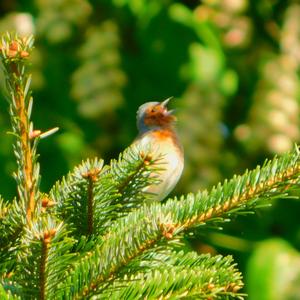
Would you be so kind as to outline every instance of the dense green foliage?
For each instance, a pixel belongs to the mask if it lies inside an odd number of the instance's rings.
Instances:
[[[300,6],[294,1],[217,0],[213,1],[79,0],[32,1],[12,0],[0,2],[0,31],[13,30],[26,33],[34,33],[36,39],[31,68],[34,97],[37,102],[31,115],[37,129],[45,130],[59,125],[61,131],[40,143],[41,185],[43,191],[48,192],[55,182],[86,158],[90,158],[89,162],[73,172],[51,190],[52,195],[59,193],[61,201],[57,208],[57,218],[69,216],[70,210],[78,200],[77,189],[71,190],[72,196],[65,194],[64,185],[74,179],[82,189],[89,186],[83,175],[86,165],[102,166],[103,160],[93,159],[96,155],[108,162],[126,148],[136,135],[135,114],[138,106],[147,100],[158,100],[174,96],[173,106],[178,109],[178,129],[184,145],[186,162],[184,175],[175,193],[197,192],[248,168],[253,169],[266,158],[293,149],[293,143],[299,141],[299,86]],[[268,265],[275,263],[281,253],[287,254],[290,260],[286,269],[292,280],[281,290],[262,299],[273,299],[274,295],[287,299],[298,293],[287,287],[299,278],[298,268],[300,243],[299,232],[299,201],[291,198],[283,200],[279,197],[272,206],[257,216],[246,216],[224,226],[226,230],[221,234],[207,228],[191,237],[189,241],[196,252],[233,253],[249,285],[249,296],[258,299],[250,290],[269,286],[265,284],[258,285],[256,281],[264,282],[257,274],[273,278],[282,273],[274,268],[264,268],[259,262],[270,243],[275,249]],[[14,197],[16,186],[11,175],[17,168],[12,155],[12,136],[5,133],[10,130],[7,104],[5,100],[5,82],[1,76],[0,133],[1,193],[5,199]],[[123,208],[128,214],[133,206],[140,205],[133,200],[144,198],[138,191],[120,189],[123,179],[116,161],[116,171],[99,173],[107,180],[119,173],[119,183],[97,186],[98,192],[111,195],[96,210],[107,209],[117,219],[123,211],[118,208],[122,200],[129,205]],[[73,219],[66,231],[89,232],[90,228],[84,212],[77,206],[78,215],[73,214]],[[94,225],[104,231],[109,220],[100,215]],[[15,226],[11,230],[18,230],[20,220],[9,219]],[[158,275],[154,272],[147,279],[155,281]],[[78,219],[83,220],[80,227],[73,228]],[[257,243],[275,236],[279,239]],[[11,204],[14,210],[19,211],[21,207]],[[265,289],[275,290],[275,283]],[[137,160],[131,166],[134,174]],[[129,166],[122,165],[125,171]],[[65,233],[62,228],[62,240]],[[160,274],[166,278],[169,274]]]

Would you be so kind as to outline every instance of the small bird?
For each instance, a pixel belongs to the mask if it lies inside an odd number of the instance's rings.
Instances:
[[[151,156],[156,157],[161,156],[162,170],[158,172],[158,178],[161,183],[150,185],[144,190],[154,195],[154,199],[160,201],[164,199],[174,188],[181,176],[184,165],[184,161],[183,148],[178,138],[174,125],[176,118],[173,114],[174,110],[168,110],[167,105],[171,98],[169,98],[161,102],[148,102],[140,106],[137,112],[137,126],[139,133],[133,144],[137,146],[145,147],[149,147]]]

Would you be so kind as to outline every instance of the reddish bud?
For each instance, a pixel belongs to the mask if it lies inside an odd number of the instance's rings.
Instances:
[[[89,179],[94,182],[97,181],[98,175],[100,173],[100,169],[92,169],[86,172],[81,174],[83,178]]]
[[[50,235],[48,230],[44,231],[43,237],[45,239],[43,240],[48,239],[49,239]]]
[[[19,51],[13,50],[8,50],[7,52],[7,56],[10,58],[12,58],[16,56],[18,52]]]
[[[50,229],[49,232],[50,237],[51,237],[55,236],[56,232],[56,229],[54,228],[52,229]]]
[[[142,150],[140,153],[141,158],[144,160],[144,164],[147,165],[149,165],[152,159],[152,156],[149,154],[146,155]]]
[[[208,289],[212,289],[216,287],[215,286],[213,283],[209,283],[207,286]]]
[[[44,241],[45,244],[49,244],[51,240],[50,238],[45,238]]]
[[[47,207],[49,202],[49,199],[45,197],[45,198],[42,199],[42,207]]]
[[[41,135],[41,130],[32,130],[34,131],[30,132],[29,137],[31,139],[33,139]]]
[[[19,45],[17,41],[12,41],[9,47],[9,49],[14,51],[18,51],[19,47]]]
[[[29,55],[30,54],[26,51],[21,51],[20,55],[22,59],[23,58],[27,58]]]
[[[168,232],[164,234],[164,235],[166,239],[170,239],[174,236],[170,233]]]

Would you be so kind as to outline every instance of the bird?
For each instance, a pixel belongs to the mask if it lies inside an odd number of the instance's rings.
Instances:
[[[172,191],[179,180],[182,174],[184,166],[184,152],[175,128],[176,117],[174,115],[174,110],[168,110],[167,106],[171,98],[169,98],[161,102],[149,102],[145,103],[138,108],[137,115],[137,121],[138,135],[132,145],[143,148],[148,147],[150,152],[151,157],[160,157],[160,161],[162,168],[156,174],[159,182],[156,184],[152,184],[145,188],[144,192],[151,194],[156,201],[161,201]]]

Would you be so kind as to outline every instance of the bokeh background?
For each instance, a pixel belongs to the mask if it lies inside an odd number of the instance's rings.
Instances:
[[[173,108],[177,108],[178,128],[185,149],[186,165],[183,177],[174,194],[180,194],[204,189],[262,163],[266,159],[290,150],[300,138],[299,100],[300,38],[300,5],[299,1],[263,0],[187,0],[183,1],[161,0],[11,0],[0,2],[0,32],[15,31],[25,35],[34,33],[36,41],[31,66],[35,104],[33,114],[35,128],[43,130],[59,126],[60,132],[41,142],[39,150],[42,176],[42,188],[45,192],[60,178],[82,160],[88,157],[99,156],[108,161],[128,146],[136,135],[135,116],[138,106],[147,101],[161,100],[174,95]],[[260,210],[254,216],[240,217],[224,227],[223,231],[208,230],[191,240],[191,244],[197,251],[227,254],[233,254],[244,276],[249,299],[300,299],[300,201],[293,199],[286,200],[278,199],[271,208]],[[8,105],[5,99],[5,80],[0,74],[0,164],[1,192],[4,197],[13,198],[16,187],[11,175],[16,168],[12,153],[12,136],[8,135],[9,127]]]

